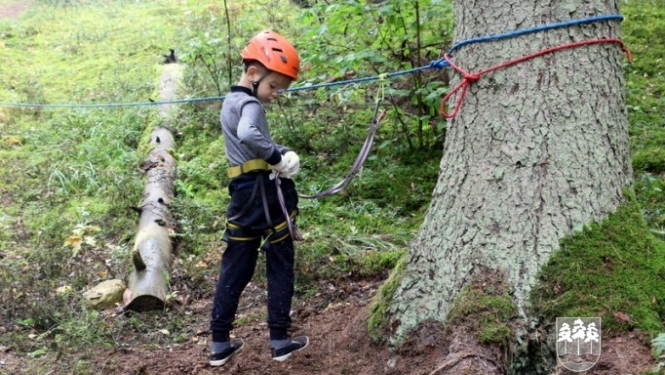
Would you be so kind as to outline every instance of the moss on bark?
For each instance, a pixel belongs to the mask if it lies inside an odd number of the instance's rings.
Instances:
[[[389,317],[387,312],[398,286],[401,281],[403,272],[406,264],[406,256],[403,256],[396,264],[387,280],[379,289],[370,306],[370,315],[368,321],[368,329],[370,337],[374,342],[379,342],[385,339],[387,336],[385,332],[388,327]]]
[[[476,275],[473,280],[460,294],[456,299],[450,312],[446,324],[449,328],[459,325],[467,326],[481,344],[497,344],[506,345],[514,335],[510,322],[517,314],[516,306],[510,294],[511,287],[508,283],[505,274],[485,268]]]

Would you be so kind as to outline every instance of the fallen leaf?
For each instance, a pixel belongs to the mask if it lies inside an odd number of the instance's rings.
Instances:
[[[10,146],[22,146],[22,143],[20,139],[16,137],[9,136],[5,138],[5,142]]]
[[[70,236],[65,240],[64,245],[65,246],[71,246],[73,247],[80,246],[83,240],[82,236],[78,235],[72,235],[74,236]]]

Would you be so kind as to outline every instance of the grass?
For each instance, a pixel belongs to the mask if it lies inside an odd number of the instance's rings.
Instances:
[[[626,18],[622,26],[622,31],[625,40],[634,55],[634,61],[626,69],[626,83],[627,105],[630,121],[631,149],[633,156],[633,165],[636,173],[650,173],[656,175],[662,174],[665,170],[665,155],[662,150],[662,145],[665,138],[665,120],[663,116],[665,112],[665,74],[660,67],[665,63],[662,43],[651,43],[651,41],[665,39],[665,10],[659,1],[645,1],[643,2],[626,2],[623,6],[623,11]]]
[[[101,279],[126,277],[129,264],[128,251],[135,232],[136,218],[127,208],[140,203],[143,183],[137,167],[143,156],[136,151],[144,131],[159,121],[153,108],[71,109],[3,108],[0,112],[0,195],[3,204],[0,219],[0,285],[1,292],[0,324],[8,329],[7,338],[15,350],[40,356],[57,351],[72,352],[91,345],[108,345],[126,328],[120,319],[108,324],[107,313],[89,312],[81,306],[79,294]],[[147,101],[155,96],[161,53],[178,40],[177,29],[168,24],[182,17],[179,6],[173,2],[145,3],[107,3],[92,1],[69,6],[36,2],[20,23],[0,20],[2,65],[0,69],[0,102],[57,103],[89,103]],[[80,226],[95,226],[103,230],[85,235],[89,238],[76,254],[64,241]],[[71,287],[75,293],[60,296],[55,290],[64,286]],[[27,337],[33,332],[38,334],[37,339]]]

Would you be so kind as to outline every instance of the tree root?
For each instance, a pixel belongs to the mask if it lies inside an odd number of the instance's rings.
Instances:
[[[482,359],[489,362],[502,374],[505,373],[495,360],[488,357],[484,355],[475,353],[467,352],[458,352],[453,355],[453,357],[448,359],[428,375],[435,375],[439,372],[451,368],[459,362],[464,359],[475,357]]]

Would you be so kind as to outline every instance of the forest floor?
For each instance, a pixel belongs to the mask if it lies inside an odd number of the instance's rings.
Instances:
[[[351,375],[406,374],[419,375],[500,374],[485,348],[478,347],[469,340],[463,329],[447,335],[437,329],[422,329],[406,344],[396,350],[389,350],[385,346],[372,344],[367,333],[367,305],[379,282],[357,281],[338,285],[328,284],[329,295],[321,295],[305,302],[294,310],[293,334],[307,334],[311,340],[310,347],[293,355],[289,360],[282,363],[271,360],[268,342],[268,331],[265,323],[258,318],[235,329],[234,335],[245,339],[245,350],[222,368],[210,368],[207,357],[209,334],[207,327],[211,300],[189,301],[183,308],[199,317],[197,326],[192,328],[193,335],[184,343],[161,348],[137,338],[126,338],[114,348],[91,348],[85,353],[76,353],[76,357],[94,363],[96,373],[114,375],[144,374],[167,375],[227,373],[249,375],[302,375],[311,374],[334,375]],[[653,366],[652,356],[639,333],[629,333],[619,336],[603,339],[601,359],[586,375],[616,375],[639,374]],[[243,295],[239,318],[265,316],[265,293],[261,287],[250,284]],[[29,357],[3,351],[0,345],[0,374],[24,374],[25,361],[34,361]],[[75,372],[71,361],[61,360],[44,367],[51,369],[45,374],[70,374]],[[561,367],[552,375],[572,373]],[[345,297],[328,304],[333,296]]]
[[[382,280],[352,280],[347,278],[339,280],[319,281],[318,290],[326,291],[305,300],[298,300],[293,308],[292,335],[306,334],[310,339],[310,346],[282,363],[273,361],[270,356],[268,330],[265,322],[266,310],[265,287],[253,283],[249,284],[242,296],[237,322],[242,322],[231,334],[245,339],[245,348],[238,356],[221,368],[213,368],[208,363],[210,299],[183,301],[171,305],[170,309],[184,309],[186,314],[195,317],[195,324],[187,329],[192,334],[181,343],[164,346],[149,341],[150,335],[138,335],[129,332],[118,340],[113,348],[91,347],[82,352],[53,354],[43,357],[31,358],[23,353],[15,353],[0,344],[0,375],[35,374],[35,362],[39,362],[40,374],[55,374],[160,375],[197,375],[221,373],[243,375],[307,375],[311,374],[332,375],[419,375],[506,374],[502,361],[506,359],[506,355],[496,348],[482,347],[463,326],[447,332],[436,326],[422,327],[401,347],[394,349],[372,343],[367,330],[368,305]],[[641,374],[653,367],[654,363],[644,337],[635,331],[612,337],[602,336],[602,354],[597,364],[584,375],[616,375]],[[560,366],[552,375],[574,374]],[[126,314],[111,314],[111,319],[129,319]],[[83,372],[76,365],[82,361],[88,364]]]
[[[7,343],[0,343],[0,374],[27,374],[34,370],[25,370],[29,362],[40,362],[45,374],[64,374],[81,373],[75,367],[76,361],[65,357],[73,357],[93,364],[93,373],[113,375],[146,374],[172,375],[221,373],[251,375],[307,375],[311,374],[340,375],[416,374],[420,375],[503,374],[505,370],[492,359],[492,348],[479,347],[462,326],[447,333],[436,327],[421,328],[407,343],[396,349],[374,344],[370,340],[367,327],[368,306],[382,279],[363,280],[346,278],[341,280],[320,281],[319,290],[326,290],[306,300],[299,300],[294,308],[292,334],[307,334],[311,341],[311,346],[282,363],[271,360],[268,342],[268,331],[265,321],[265,292],[262,286],[250,284],[244,293],[240,304],[239,319],[243,321],[232,334],[245,340],[245,350],[222,368],[211,368],[208,363],[208,347],[209,343],[208,320],[211,308],[211,299],[191,300],[169,307],[184,310],[196,318],[196,325],[189,330],[193,333],[181,343],[164,347],[148,341],[146,337],[124,337],[112,348],[88,348],[86,352],[70,353],[34,358],[12,351]],[[640,374],[653,367],[654,363],[647,344],[649,340],[635,331],[613,337],[602,337],[602,354],[597,365],[585,374],[604,375]],[[0,17],[16,18],[33,2],[29,0],[12,3],[0,3]],[[553,375],[571,373],[560,366]],[[118,314],[113,319],[126,319],[128,315]]]

